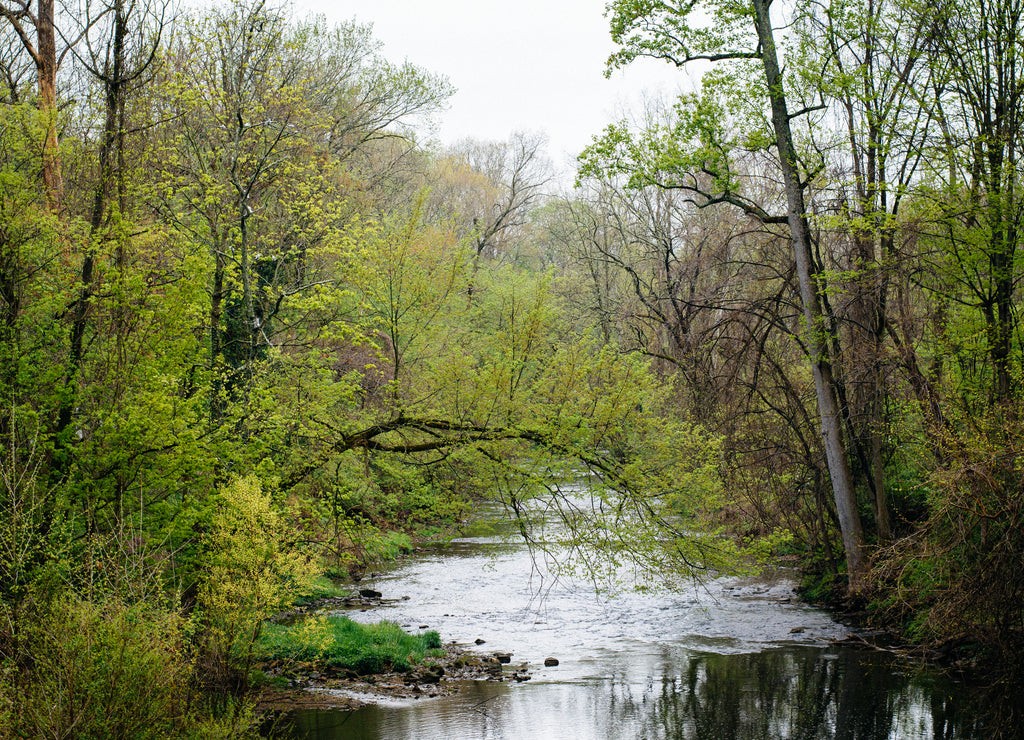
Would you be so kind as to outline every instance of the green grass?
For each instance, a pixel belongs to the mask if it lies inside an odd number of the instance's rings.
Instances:
[[[404,632],[396,623],[385,621],[369,625],[359,624],[345,617],[314,618],[292,625],[265,624],[256,648],[259,657],[264,660],[284,659],[317,664],[325,668],[348,669],[362,675],[392,670],[405,671],[429,656],[442,655],[440,637],[435,630],[417,636]]]
[[[351,595],[351,589],[344,588],[339,586],[329,578],[324,576],[320,576],[314,580],[310,587],[299,593],[293,602],[293,606],[302,606],[313,603],[321,599],[331,597],[345,597]]]

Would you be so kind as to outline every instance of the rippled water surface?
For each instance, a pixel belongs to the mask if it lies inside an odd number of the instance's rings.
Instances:
[[[512,667],[526,664],[533,678],[524,684],[468,682],[458,696],[398,702],[356,710],[299,712],[291,717],[295,737],[321,740],[349,738],[427,739],[688,738],[723,740],[753,738],[941,739],[986,737],[964,709],[959,686],[911,670],[886,654],[833,645],[851,631],[822,611],[796,602],[791,581],[782,576],[766,581],[719,580],[670,593],[623,592],[612,598],[598,595],[591,583],[555,577],[524,548],[487,537],[468,537],[439,550],[420,553],[366,583],[385,595],[381,607],[346,614],[360,621],[394,620],[413,631],[430,629],[481,654],[512,652]],[[559,666],[544,668],[546,657],[558,658]]]

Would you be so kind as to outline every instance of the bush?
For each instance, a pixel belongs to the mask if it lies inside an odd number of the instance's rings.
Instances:
[[[872,576],[874,617],[901,631],[908,640],[934,643],[978,637],[992,648],[992,653],[1007,663],[1020,659],[1021,637],[1024,632],[1024,573],[1019,565],[1024,561],[1024,497],[1020,494],[1024,487],[1024,428],[1018,419],[975,418],[946,443],[944,466],[932,473],[927,486],[929,518],[924,527],[878,554]]]
[[[96,603],[66,596],[43,613],[26,635],[20,670],[15,661],[8,662],[0,672],[0,738],[74,737],[80,740],[139,740],[194,737],[247,738],[253,722],[226,722],[195,715],[196,703],[192,690],[192,656],[186,648],[188,624],[175,613],[149,603],[129,605],[113,600]]]
[[[318,575],[315,564],[310,558],[290,546],[288,525],[274,509],[270,498],[256,478],[248,477],[234,481],[222,491],[206,537],[206,572],[199,589],[199,603],[204,619],[202,638],[204,673],[207,687],[223,694],[234,692],[244,694],[253,657],[253,646],[260,633],[264,620],[282,610],[300,594],[310,592]]]

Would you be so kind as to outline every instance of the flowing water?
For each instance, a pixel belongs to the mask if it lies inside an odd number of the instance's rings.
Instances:
[[[384,593],[384,604],[367,611],[345,612],[357,621],[393,620],[413,631],[431,629],[481,655],[513,652],[511,667],[526,665],[532,677],[527,683],[469,681],[458,694],[444,698],[392,701],[351,711],[303,711],[290,716],[293,737],[320,740],[363,738],[398,740],[529,739],[679,738],[717,740],[804,738],[848,738],[852,740],[986,738],[964,687],[902,663],[887,653],[834,644],[854,630],[833,620],[827,612],[799,603],[786,576],[752,582],[724,579],[670,593],[625,593],[601,597],[590,582],[555,577],[523,547],[485,536],[461,538],[442,548],[421,552],[364,583]],[[558,658],[558,666],[543,667],[547,657]]]

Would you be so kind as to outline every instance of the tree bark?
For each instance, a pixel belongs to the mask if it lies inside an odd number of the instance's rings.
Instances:
[[[58,65],[54,12],[55,0],[38,0],[36,15],[31,14],[29,3],[14,3],[13,7],[6,3],[0,3],[0,15],[7,20],[31,59],[36,70],[39,95],[38,106],[43,115],[46,128],[43,139],[42,156],[42,178],[49,210],[55,214],[61,209],[63,196],[62,178],[57,133],[56,77]],[[35,40],[29,34],[35,30]]]
[[[39,106],[44,115],[46,128],[43,150],[43,167],[42,176],[47,195],[48,208],[55,213],[61,209],[63,196],[62,171],[58,145],[57,130],[56,78],[57,66],[56,39],[54,19],[54,0],[39,0],[36,22],[37,46],[36,62],[40,97]]]
[[[772,121],[787,200],[787,218],[791,233],[803,307],[808,349],[811,353],[812,371],[821,423],[821,431],[847,563],[851,591],[858,590],[866,565],[863,530],[857,506],[850,467],[842,435],[842,419],[830,360],[827,351],[827,329],[819,295],[811,246],[810,228],[806,216],[803,187],[798,170],[782,76],[778,61],[770,15],[771,0],[752,0],[760,49],[760,57],[765,74],[772,115]]]

